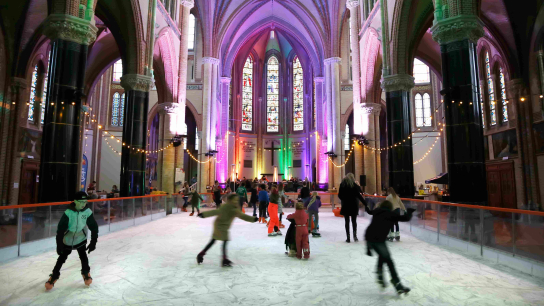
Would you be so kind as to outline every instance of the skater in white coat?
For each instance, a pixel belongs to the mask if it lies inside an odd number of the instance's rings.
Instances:
[[[400,198],[396,193],[393,187],[389,187],[387,192],[388,194],[386,201],[388,201],[393,205],[392,212],[398,215],[400,215],[400,211],[403,210],[406,214],[406,208],[402,202]],[[395,238],[398,242],[400,239],[400,234],[398,221],[395,221],[391,228],[391,231],[389,232],[388,239],[389,241],[393,241]]]

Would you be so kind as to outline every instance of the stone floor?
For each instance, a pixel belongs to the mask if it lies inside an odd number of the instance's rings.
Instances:
[[[52,291],[45,293],[44,284],[56,260],[56,253],[52,251],[36,256],[22,258],[0,265],[0,305],[260,305],[531,305],[544,305],[544,281],[499,265],[495,265],[478,258],[472,258],[420,241],[403,232],[400,242],[390,243],[390,248],[403,283],[413,289],[408,296],[398,298],[391,286],[382,292],[374,281],[376,257],[366,257],[364,242],[346,244],[343,219],[335,218],[331,212],[323,210],[320,214],[321,238],[310,238],[311,258],[308,262],[284,256],[285,249],[283,237],[268,238],[265,226],[236,220],[231,229],[231,240],[228,245],[229,258],[236,264],[233,268],[220,268],[220,243],[213,246],[201,266],[196,264],[195,257],[211,236],[213,218],[203,219],[191,217],[186,213],[174,215],[143,225],[100,237],[97,250],[90,255],[91,273],[95,281],[89,288],[85,287],[79,271],[80,267],[77,253],[73,252],[63,268],[61,277]],[[362,237],[369,222],[359,217],[359,236]]]

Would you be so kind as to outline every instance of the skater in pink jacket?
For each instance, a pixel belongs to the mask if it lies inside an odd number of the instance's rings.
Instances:
[[[294,219],[296,224],[296,238],[297,258],[302,260],[302,253],[304,253],[304,259],[309,259],[310,255],[309,242],[309,236],[307,227],[308,225],[308,215],[304,209],[304,205],[302,202],[298,202],[295,207],[296,207],[296,212],[287,216],[287,219]]]

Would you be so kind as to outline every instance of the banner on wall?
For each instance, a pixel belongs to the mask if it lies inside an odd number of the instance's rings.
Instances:
[[[81,176],[81,191],[85,191],[86,187],[86,183],[88,166],[88,161],[86,155],[83,155],[82,163]]]

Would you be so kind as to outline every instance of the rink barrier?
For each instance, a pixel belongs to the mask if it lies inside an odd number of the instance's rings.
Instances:
[[[72,201],[62,202],[0,206],[0,262],[23,256],[35,255],[55,248],[56,244],[55,238],[58,222]],[[165,217],[169,213],[178,213],[180,209],[174,206],[175,202],[165,195],[150,195],[144,196],[88,200],[88,204],[99,227],[99,236],[130,227],[139,225]]]
[[[410,222],[406,223],[400,222],[401,231],[410,231],[413,236],[430,243],[455,249],[471,255],[476,255],[537,277],[544,278],[544,212],[462,204],[404,198],[400,198],[406,207],[416,209]],[[385,196],[375,196],[365,195],[369,207],[373,208],[376,204],[385,200]],[[363,217],[369,217],[364,212]]]

